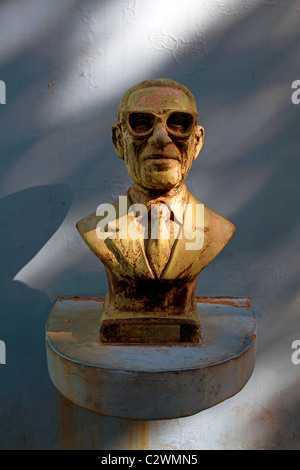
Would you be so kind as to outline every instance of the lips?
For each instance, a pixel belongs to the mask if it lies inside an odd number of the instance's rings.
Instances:
[[[175,155],[161,154],[156,153],[156,154],[147,155],[144,159],[146,160],[150,159],[151,160],[164,160],[168,159],[172,160],[176,160],[180,162],[180,157]]]

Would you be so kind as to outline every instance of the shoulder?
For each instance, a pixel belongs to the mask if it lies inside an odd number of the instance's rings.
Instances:
[[[188,202],[193,205],[201,204],[204,209],[204,235],[205,239],[211,250],[216,252],[216,254],[221,251],[224,247],[229,241],[235,233],[236,229],[235,225],[227,219],[205,205],[189,192]]]
[[[85,242],[94,253],[98,255],[100,253],[104,250],[106,251],[105,246],[105,241],[108,236],[109,238],[109,226],[115,226],[116,221],[119,215],[119,200],[111,204],[102,204],[97,207],[96,211],[90,214],[82,219],[76,223],[76,227],[80,235]],[[99,230],[103,233],[105,232],[107,234],[104,236],[99,236]]]
[[[86,234],[96,229],[98,225],[104,218],[107,224],[114,221],[118,219],[120,215],[119,212],[119,200],[112,203],[107,203],[101,204],[97,207],[96,211],[90,214],[82,219],[76,223],[76,227],[81,235]]]

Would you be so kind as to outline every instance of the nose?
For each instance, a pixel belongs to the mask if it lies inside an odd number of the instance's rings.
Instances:
[[[169,138],[168,132],[164,124],[162,123],[157,123],[154,128],[151,136],[149,140],[151,142],[150,143],[162,145],[166,145],[173,142],[172,141],[170,137]]]

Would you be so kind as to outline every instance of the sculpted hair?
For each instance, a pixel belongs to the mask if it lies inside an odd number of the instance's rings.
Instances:
[[[155,87],[166,87],[179,90],[186,94],[190,100],[191,104],[197,109],[196,101],[191,91],[182,84],[173,80],[169,79],[162,78],[160,79],[151,79],[143,81],[133,86],[126,91],[121,100],[119,105],[117,119],[118,117],[118,122],[122,122],[122,113],[127,107],[128,100],[131,94],[137,90],[144,88]]]

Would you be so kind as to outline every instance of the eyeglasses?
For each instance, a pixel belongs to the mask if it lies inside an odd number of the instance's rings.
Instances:
[[[178,138],[185,138],[189,137],[197,121],[198,114],[196,113],[181,111],[169,111],[171,112],[160,115],[150,112],[129,112],[125,118],[125,122],[127,125],[129,132],[136,137],[145,137],[151,134],[159,121],[166,126],[168,133]]]

